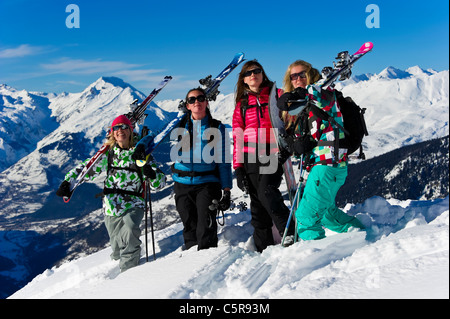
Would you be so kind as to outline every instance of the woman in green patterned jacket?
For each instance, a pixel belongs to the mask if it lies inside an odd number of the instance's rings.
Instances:
[[[131,157],[134,152],[134,140],[132,123],[125,115],[121,115],[113,121],[107,144],[110,148],[86,176],[84,180],[93,180],[102,173],[106,173],[103,194],[103,208],[105,216],[105,225],[109,234],[112,251],[111,258],[120,261],[119,265],[122,272],[132,267],[137,266],[140,258],[141,243],[140,238],[141,232],[139,227],[144,215],[145,201],[143,197],[144,193],[144,178],[150,179],[151,188],[162,188],[165,184],[165,175],[157,168],[157,164],[151,161],[141,169],[135,163]],[[70,196],[70,182],[76,178],[89,160],[88,159],[67,173],[57,192],[57,196]]]

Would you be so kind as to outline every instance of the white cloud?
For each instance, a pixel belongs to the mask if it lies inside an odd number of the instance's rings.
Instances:
[[[89,74],[113,72],[121,70],[125,70],[135,68],[141,65],[127,63],[118,61],[103,61],[100,59],[89,61],[84,60],[80,59],[76,59],[62,58],[58,62],[45,64],[41,64],[41,67],[46,70],[56,73],[84,74]]]
[[[27,44],[23,44],[15,48],[6,49],[0,50],[0,58],[10,58],[23,57],[27,56],[40,54],[49,50],[44,47],[40,46],[32,46]]]

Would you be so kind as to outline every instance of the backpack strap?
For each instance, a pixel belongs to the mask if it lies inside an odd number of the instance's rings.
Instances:
[[[241,103],[240,107],[241,115],[243,122],[245,128],[245,122],[246,112],[249,107],[248,104],[248,95],[246,94],[245,93],[244,98],[241,99]]]
[[[262,107],[268,106],[268,103],[265,103],[259,104],[259,102],[256,104],[249,105],[248,102],[248,93],[245,93],[244,97],[240,100],[241,102],[240,108],[241,110],[241,116],[243,120],[244,128],[245,126],[245,121],[246,111],[251,108],[256,107],[257,107],[260,113],[261,117],[263,117],[263,112]],[[258,94],[257,101],[259,101],[259,96]]]
[[[170,166],[172,172],[178,174],[178,176],[183,177],[192,177],[207,176],[212,175],[218,177],[219,177],[219,170],[217,164],[216,167],[214,170],[198,172],[196,171],[185,171],[179,170],[174,167],[175,164],[172,164],[171,167]]]
[[[339,146],[340,142],[339,135],[339,129],[341,129],[344,133],[348,135],[350,133],[341,125],[329,114],[312,103],[310,103],[310,111],[317,117],[328,122],[330,122],[333,128],[335,139],[334,141],[318,141],[318,146],[334,146],[334,153],[335,161],[338,162],[339,160]]]
[[[345,134],[349,135],[349,132],[341,125],[330,115],[322,109],[311,103],[310,105],[310,109],[316,117],[321,118],[321,119],[329,122],[336,127],[342,130]]]
[[[129,171],[137,173],[139,179],[141,183],[140,190],[136,192],[124,190],[116,188],[110,188],[104,187],[103,192],[104,195],[109,194],[113,194],[113,193],[125,195],[131,195],[144,198],[144,191],[143,187],[144,183],[144,179],[142,171],[136,164],[132,164],[131,167],[117,167],[113,166],[113,159],[114,153],[112,148],[108,151],[107,162],[108,162],[107,175],[109,175],[110,171],[114,169],[121,170]]]

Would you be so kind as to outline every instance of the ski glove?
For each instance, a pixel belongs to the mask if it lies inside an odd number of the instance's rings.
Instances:
[[[249,182],[247,176],[243,167],[237,167],[235,171],[237,182],[237,184],[238,188],[245,192],[247,195],[249,192]]]
[[[306,154],[312,151],[312,150],[317,144],[317,142],[311,140],[309,136],[300,136],[294,140],[293,147],[293,151],[295,156],[301,156],[302,154]]]
[[[297,103],[290,103],[287,101],[305,100],[306,98],[307,90],[303,88],[299,87],[300,88],[296,88],[293,92],[289,92],[285,93],[281,96],[278,98],[277,105],[280,110],[287,111],[298,106]]]
[[[135,149],[134,152],[131,157],[132,157],[132,159],[136,161],[137,160],[144,160],[146,159],[145,146],[142,144],[138,144]]]
[[[278,160],[282,166],[285,163],[292,154],[290,152],[283,148],[282,147],[278,153]]]
[[[224,190],[223,193],[223,195],[221,199],[218,203],[218,207],[221,211],[225,211],[229,209],[231,204],[231,194],[230,190]]]
[[[147,178],[151,179],[155,179],[156,177],[156,173],[152,166],[150,165],[144,165],[143,170],[143,172],[146,177]]]
[[[222,212],[223,212],[229,209],[231,205],[231,201],[230,196],[231,198],[231,194],[230,190],[224,190],[223,193],[223,195],[220,201],[216,200],[218,199],[213,199],[211,205],[209,205],[209,208],[211,211],[218,210]]]
[[[64,180],[60,185],[57,191],[56,190],[56,195],[60,197],[70,197],[72,193],[70,190],[70,184],[68,181]]]
[[[287,135],[280,135],[279,140],[279,146],[278,159],[282,165],[283,164],[287,161],[287,160],[293,153],[293,135],[289,135],[285,134]]]

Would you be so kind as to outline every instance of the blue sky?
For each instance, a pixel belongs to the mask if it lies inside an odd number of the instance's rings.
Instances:
[[[173,75],[174,79],[157,99],[175,99],[184,97],[187,90],[198,85],[198,79],[210,74],[215,75],[228,63],[236,52],[244,52],[247,59],[259,59],[270,78],[280,84],[287,66],[296,59],[304,59],[320,70],[325,66],[330,65],[339,51],[347,50],[353,53],[366,41],[374,42],[374,51],[359,61],[353,69],[354,74],[378,73],[388,66],[404,69],[417,65],[425,69],[432,68],[439,71],[449,68],[449,6],[446,0],[410,1],[391,0],[305,1],[257,1],[229,0],[225,1],[121,0],[98,1],[92,0],[0,0],[0,83],[31,91],[54,92],[79,92],[101,76],[118,76],[146,94],[166,75]],[[80,11],[80,28],[67,28],[65,19],[72,13],[65,10],[69,4],[76,4]],[[379,28],[367,28],[366,19],[374,11],[366,12],[368,4],[376,4],[379,9]],[[233,92],[238,72],[234,71],[223,83],[221,91],[227,94]]]

